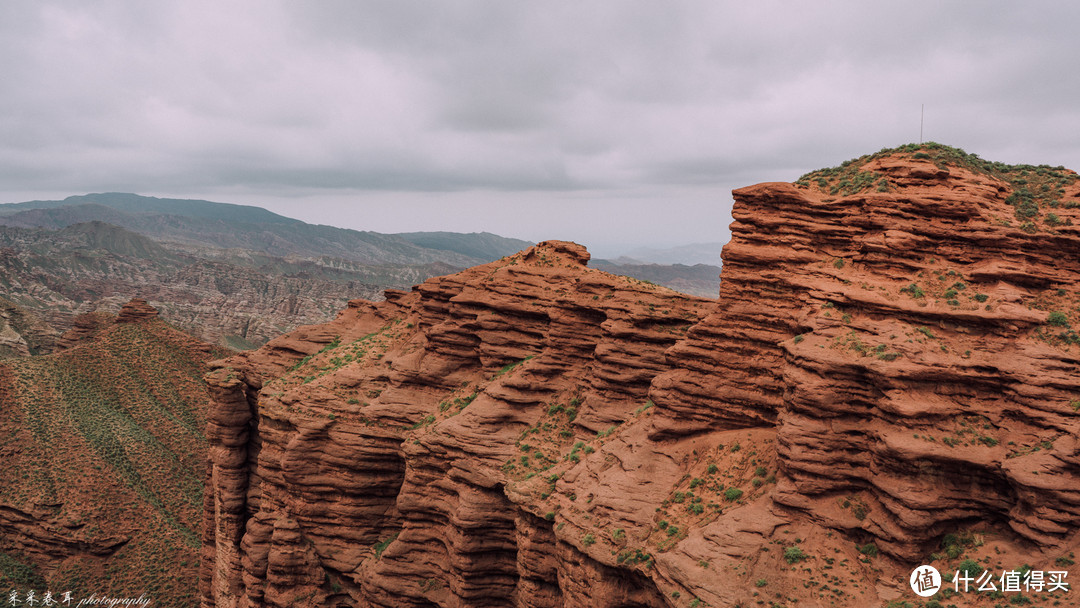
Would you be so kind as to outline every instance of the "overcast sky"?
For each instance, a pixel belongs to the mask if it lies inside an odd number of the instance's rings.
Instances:
[[[960,147],[988,159],[1080,167],[1079,2],[885,2],[457,1],[295,1],[60,2],[4,0],[0,10],[0,203],[112,190],[252,204],[307,221],[386,232],[422,230],[487,231],[532,240],[573,239],[606,256],[639,246],[657,247],[727,240],[732,189],[763,181],[792,181],[809,170],[919,139],[920,105],[925,104],[925,139]]]

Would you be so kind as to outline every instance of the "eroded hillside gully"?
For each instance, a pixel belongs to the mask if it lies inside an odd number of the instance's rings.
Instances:
[[[1046,605],[1078,605],[1078,590],[955,591],[949,582],[932,600],[917,597],[907,582],[914,566],[930,563],[945,574],[971,563],[995,576],[1021,569],[1075,573],[1080,496],[1078,313],[1080,182],[1071,170],[994,164],[941,145],[886,150],[788,183],[767,183],[738,190],[718,301],[703,299],[587,268],[589,254],[577,244],[550,241],[492,263],[424,282],[410,292],[388,291],[384,302],[352,301],[332,323],[306,327],[219,363],[208,377],[212,391],[201,591],[205,606],[515,606],[519,607],[814,606],[993,605],[1021,595]]]

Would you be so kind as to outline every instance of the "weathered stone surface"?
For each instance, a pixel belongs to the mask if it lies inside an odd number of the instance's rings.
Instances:
[[[158,315],[158,310],[149,305],[146,300],[138,298],[133,298],[121,308],[115,322],[118,323],[133,323],[148,319],[156,318]]]
[[[825,175],[792,184],[770,183],[737,190],[731,243],[726,247],[719,301],[701,300],[587,268],[588,253],[572,243],[549,242],[496,262],[432,280],[377,304],[355,301],[330,324],[307,327],[220,363],[212,376],[211,450],[202,594],[206,606],[734,606],[774,600],[800,606],[877,606],[910,593],[906,581],[913,566],[933,560],[944,572],[965,558],[984,560],[1000,571],[1021,566],[1072,571],[1068,553],[1077,550],[1080,404],[1078,309],[1080,186],[1073,173],[1054,170],[1062,186],[1034,226],[1008,198],[1018,186],[991,171],[907,151],[863,159],[853,170],[861,189]]]

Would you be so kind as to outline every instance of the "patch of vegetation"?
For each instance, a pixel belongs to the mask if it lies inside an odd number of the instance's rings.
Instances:
[[[899,292],[909,294],[913,298],[922,298],[925,296],[925,292],[915,283],[912,283],[906,287],[901,288]]]
[[[790,546],[784,549],[783,556],[784,560],[789,564],[793,564],[805,560],[809,557],[799,546]]]
[[[504,375],[512,371],[518,367],[522,365],[533,358],[534,358],[534,355],[530,355],[519,361],[507,364],[495,373],[493,379]]]
[[[428,414],[419,420],[410,427],[409,426],[409,430],[415,430],[420,428],[426,426],[430,425],[434,423],[436,419],[434,415]]]
[[[968,576],[975,577],[979,576],[984,571],[984,567],[978,562],[972,559],[966,559],[959,564],[957,568],[958,571],[963,572]]]
[[[604,430],[598,432],[597,435],[598,438],[604,438],[610,436],[616,430],[619,425],[615,424]]]
[[[635,565],[640,563],[642,564],[646,564],[646,567],[651,566],[652,558],[650,554],[639,549],[621,551],[617,556],[616,560],[618,564]]]
[[[1051,311],[1047,318],[1047,323],[1050,325],[1060,327],[1069,327],[1070,325],[1064,312],[1058,311]]]
[[[5,582],[12,586],[20,588],[43,589],[47,588],[47,584],[35,565],[18,555],[0,552],[0,582]]]
[[[374,547],[376,560],[380,558],[382,554],[389,546],[392,543],[398,538],[399,532],[396,532],[388,538],[375,544]]]

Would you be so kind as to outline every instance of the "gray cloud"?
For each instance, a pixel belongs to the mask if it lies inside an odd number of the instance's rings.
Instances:
[[[476,229],[538,239],[572,233],[599,246],[656,245],[725,239],[730,189],[758,181],[793,179],[805,171],[918,138],[920,104],[926,104],[926,137],[998,160],[1080,166],[1080,149],[1073,136],[1080,121],[1080,80],[1071,74],[1080,45],[1072,30],[1080,11],[1073,3],[943,2],[550,2],[525,4],[493,1],[271,2],[15,2],[0,4],[0,175],[8,200],[114,189],[249,202],[304,219],[375,229]]]

